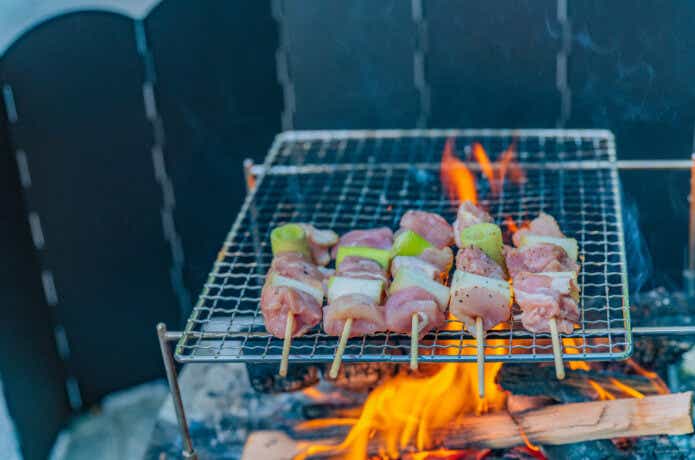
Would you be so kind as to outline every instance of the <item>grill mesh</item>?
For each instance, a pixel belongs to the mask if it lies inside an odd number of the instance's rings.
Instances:
[[[527,181],[520,185],[506,183],[498,196],[492,196],[487,181],[476,171],[479,201],[507,232],[507,215],[519,224],[543,211],[555,216],[564,232],[578,240],[583,263],[578,279],[582,290],[580,327],[565,337],[564,360],[606,360],[626,358],[632,352],[620,200],[613,135],[605,131],[490,131],[417,131],[288,132],[278,136],[261,170],[255,190],[248,197],[223,246],[177,346],[177,361],[279,362],[283,342],[266,333],[259,307],[260,294],[272,257],[269,241],[270,230],[287,222],[306,222],[341,233],[354,229],[387,226],[395,230],[403,213],[411,208],[439,212],[450,222],[454,220],[457,203],[450,203],[439,181],[439,163],[446,139],[454,138],[458,158],[467,159],[472,142],[481,142],[493,161],[514,141]],[[553,357],[549,334],[530,334],[515,320],[487,334],[486,351],[488,361],[551,361]],[[475,342],[458,321],[451,321],[448,330],[431,333],[420,344],[420,362],[475,361]],[[409,336],[381,332],[369,337],[350,339],[343,360],[347,362],[408,361]],[[317,328],[305,336],[293,340],[290,362],[331,362],[338,342]],[[475,172],[476,164],[466,163]]]

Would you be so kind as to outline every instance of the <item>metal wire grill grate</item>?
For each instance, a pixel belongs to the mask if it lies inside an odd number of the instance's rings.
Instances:
[[[457,157],[467,159],[472,142],[481,142],[493,161],[514,141],[518,158],[528,177],[522,185],[506,183],[498,196],[493,196],[485,179],[476,171],[479,201],[506,230],[508,216],[518,224],[544,211],[556,217],[565,233],[578,240],[583,264],[578,278],[582,289],[580,326],[571,334],[564,336],[564,360],[608,360],[628,357],[632,348],[620,198],[613,137],[610,132],[589,130],[571,131],[539,130],[527,131],[428,131],[287,132],[278,136],[262,168],[255,190],[249,195],[222,248],[176,348],[176,359],[181,362],[208,361],[263,362],[280,361],[282,342],[266,333],[259,307],[260,294],[272,256],[268,237],[272,229],[287,222],[306,222],[341,233],[354,229],[387,225],[395,230],[403,213],[411,208],[436,212],[453,222],[457,205],[448,200],[439,181],[439,164],[446,139],[455,139]],[[515,319],[501,329],[488,332],[486,350],[488,361],[552,361],[552,350],[549,335],[527,333]],[[429,334],[420,344],[420,362],[475,361],[475,342],[457,321],[451,321],[447,329]],[[383,333],[350,340],[343,359],[347,362],[408,361],[409,337],[397,334]],[[332,361],[338,338],[326,336],[319,327],[292,343],[290,362]],[[466,163],[475,172],[476,164]]]

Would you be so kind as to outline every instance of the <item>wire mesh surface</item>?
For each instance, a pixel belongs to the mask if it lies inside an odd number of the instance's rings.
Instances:
[[[464,130],[448,131],[421,130],[415,131],[352,131],[286,132],[277,137],[261,170],[254,190],[247,198],[217,258],[175,351],[179,362],[208,361],[265,362],[280,361],[282,341],[269,335],[265,330],[259,304],[261,291],[272,257],[268,235],[273,228],[288,222],[306,222],[341,233],[356,229],[386,226],[396,230],[401,217],[408,209],[420,209],[439,213],[452,223],[458,204],[449,200],[440,183],[439,168],[444,145],[449,137],[455,140],[455,153],[476,174],[479,204],[486,207],[508,236],[509,217],[518,225],[543,211],[556,217],[564,233],[578,240],[581,260],[579,283],[582,291],[578,329],[564,337],[564,360],[608,360],[628,357],[632,349],[621,205],[612,133],[593,130],[564,131],[552,130]],[[486,335],[487,361],[552,361],[550,335],[525,332],[517,318]],[[475,342],[458,321],[450,321],[446,329],[428,334],[420,343],[420,362],[476,361]],[[471,143],[480,141],[493,161],[514,142],[518,159],[527,174],[522,184],[506,183],[495,197],[475,162],[469,161]],[[401,334],[381,333],[350,340],[343,359],[347,362],[407,362],[410,338]],[[303,337],[292,340],[290,362],[327,362],[333,360],[338,338],[325,335],[319,326]],[[513,317],[521,312],[514,305]]]

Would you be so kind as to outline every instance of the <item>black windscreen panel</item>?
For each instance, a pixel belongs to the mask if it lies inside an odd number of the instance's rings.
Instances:
[[[657,0],[621,1],[598,1],[569,2],[569,13],[572,22],[573,38],[569,75],[573,105],[570,125],[574,127],[594,127],[609,128],[615,132],[621,158],[687,158],[692,150],[695,118],[695,94],[693,80],[695,69],[695,3],[687,1],[661,2]]]
[[[44,459],[48,457],[57,434],[67,420],[70,412],[67,397],[63,364],[57,353],[52,314],[45,301],[41,287],[40,272],[34,250],[21,194],[19,173],[8,137],[6,113],[2,97],[0,97],[0,252],[2,259],[0,266],[0,304],[3,312],[0,328],[0,372],[6,403],[16,429],[23,459]]]
[[[414,51],[416,43],[416,31],[411,2],[394,0],[383,1],[361,0],[346,2],[340,1],[286,0],[280,2],[281,39],[288,54],[289,63],[290,95],[285,97],[294,107],[291,126],[297,129],[350,128],[403,128],[414,127],[419,113],[419,96],[414,83]]]
[[[162,366],[154,327],[157,321],[178,322],[178,308],[169,279],[170,249],[164,238],[161,213],[162,192],[155,180],[151,151],[152,128],[146,117],[143,100],[143,72],[136,45],[132,19],[108,13],[85,12],[65,15],[46,22],[21,39],[4,56],[1,79],[11,91],[18,118],[10,127],[13,147],[24,152],[31,185],[26,191],[28,210],[36,214],[32,232],[37,243],[46,299],[54,310],[57,322],[65,328],[69,354],[69,373],[76,378],[86,405],[108,392],[161,375]]]
[[[619,157],[623,159],[662,158],[688,158],[693,148],[693,127],[695,123],[695,94],[693,82],[695,71],[695,3],[684,1],[669,2],[620,0],[608,2],[598,1],[569,2],[569,13],[572,23],[572,47],[568,77],[572,95],[571,127],[609,128],[615,133]],[[665,283],[680,286],[681,272],[685,260],[684,249],[687,243],[687,174],[682,172],[626,172],[621,175],[627,197],[638,203],[639,220],[655,269],[655,276],[645,281],[648,287]]]
[[[424,0],[424,6],[427,28],[426,80],[431,90],[431,106],[430,127],[476,127],[489,128],[554,127],[560,112],[560,97],[556,85],[556,57],[561,45],[561,33],[557,18],[557,2],[553,0],[506,0],[502,2],[443,0]]]
[[[228,2],[163,2],[149,14],[146,20],[146,34],[155,69],[157,104],[162,117],[165,141],[163,153],[175,193],[174,215],[183,246],[185,283],[191,295],[198,293],[211,268],[211,264],[239,209],[245,195],[242,162],[246,157],[261,161],[275,134],[281,130],[282,94],[275,72],[275,52],[277,48],[277,28],[270,11],[270,2],[246,1]]]

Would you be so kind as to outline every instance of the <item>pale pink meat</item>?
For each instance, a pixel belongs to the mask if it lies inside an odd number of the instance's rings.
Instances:
[[[570,259],[568,255],[564,249],[555,245],[542,243],[522,248],[513,248],[505,245],[504,252],[507,268],[512,278],[522,272],[529,272],[533,273],[557,271],[570,271],[579,272],[579,266],[574,260]]]
[[[381,227],[379,228],[364,230],[353,230],[341,236],[337,245],[333,247],[331,254],[334,259],[337,255],[337,251],[340,246],[360,246],[381,249],[390,249],[393,243],[393,232],[388,227]]]
[[[522,228],[514,234],[512,238],[515,246],[519,246],[522,236],[531,234],[541,236],[556,237],[561,238],[565,236],[562,232],[556,220],[548,214],[541,212],[536,218],[532,220],[527,228]]]
[[[453,224],[454,238],[457,246],[461,247],[462,245],[460,237],[461,231],[470,226],[475,224],[493,221],[492,217],[486,212],[474,204],[470,201],[464,201],[458,208],[456,219]]]
[[[338,241],[338,235],[334,232],[330,230],[321,230],[309,224],[299,224],[305,231],[307,238],[313,261],[320,266],[326,266],[330,261],[330,250]]]
[[[447,247],[453,244],[453,230],[451,226],[443,217],[435,213],[413,210],[405,212],[400,222],[401,229],[409,229],[421,236],[436,247],[441,248]]]
[[[320,322],[322,315],[321,306],[315,298],[305,292],[282,286],[272,286],[267,282],[263,288],[260,302],[266,328],[274,337],[284,338],[288,313],[292,312],[294,316],[294,327],[292,333],[293,337],[301,336]]]
[[[321,281],[324,279],[324,274],[320,271],[318,267],[309,261],[302,255],[298,253],[288,252],[279,254],[275,256],[271,264],[270,270],[268,272],[267,278],[270,279],[272,273],[277,273],[283,276],[299,281],[308,281],[306,280]]]
[[[579,320],[579,312],[577,303],[579,292],[578,287],[571,276],[560,278],[537,273],[522,272],[514,278],[514,290],[516,300],[522,310],[521,320],[524,327],[531,332],[550,332],[549,323],[550,318],[557,318],[559,332],[571,333],[573,329],[573,324]]]
[[[437,267],[441,273],[448,273],[453,265],[454,257],[451,247],[446,247],[439,249],[432,247],[425,249],[418,257],[427,262]]]
[[[361,294],[349,294],[337,298],[330,304],[323,308],[323,326],[324,330],[328,335],[337,336],[341,335],[346,321],[349,317],[353,319],[349,337],[355,337],[372,334],[377,332],[386,330],[383,306],[375,305],[371,298]]]
[[[475,317],[482,317],[484,330],[489,330],[498,324],[509,320],[511,312],[509,301],[509,295],[505,295],[500,292],[481,286],[473,286],[468,288],[459,289],[451,292],[450,310],[453,315],[464,323],[469,331],[475,331]]]
[[[391,262],[391,273],[393,277],[397,276],[398,271],[404,268],[409,268],[417,270],[431,279],[437,279],[441,271],[438,267],[416,256],[395,256]]]
[[[459,250],[456,257],[456,265],[457,269],[463,271],[481,276],[503,280],[507,279],[506,278],[503,268],[478,247],[470,246]]]
[[[390,296],[385,306],[385,320],[387,329],[394,332],[409,334],[412,332],[412,318],[413,314],[418,314],[419,320],[419,338],[421,339],[431,330],[442,327],[446,320],[443,310],[447,306],[439,306],[434,296],[425,290],[418,287],[409,287],[398,291]]]
[[[380,264],[372,260],[361,257],[349,256],[343,259],[339,267],[336,271],[336,276],[344,276],[352,278],[382,280],[380,281],[388,282],[388,278],[385,270],[382,268]]]

